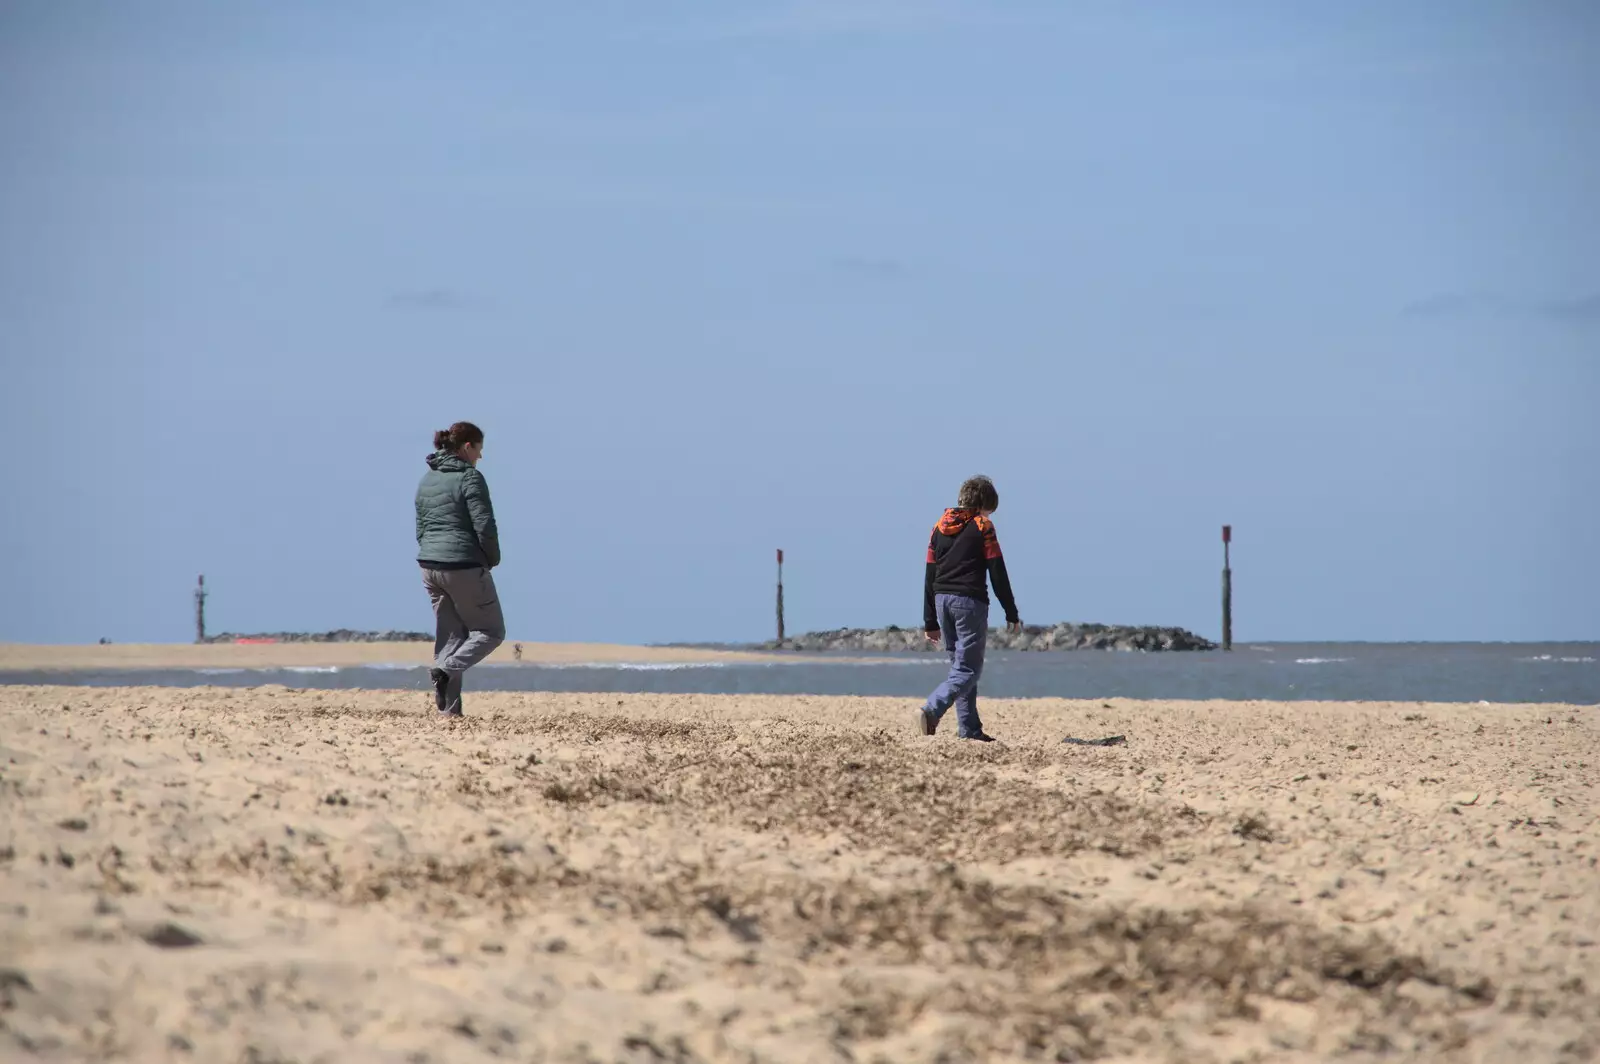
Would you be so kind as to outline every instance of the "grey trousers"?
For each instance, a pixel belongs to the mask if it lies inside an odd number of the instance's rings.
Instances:
[[[462,711],[462,675],[467,669],[481,661],[504,641],[506,630],[501,606],[491,573],[484,567],[460,570],[423,569],[423,582],[436,616],[435,667],[448,675],[448,684],[444,701],[438,708],[443,712],[458,714]]]

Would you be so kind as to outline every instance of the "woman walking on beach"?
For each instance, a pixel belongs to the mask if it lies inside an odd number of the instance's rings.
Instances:
[[[435,660],[431,673],[439,713],[449,716],[462,716],[462,678],[465,671],[488,656],[505,638],[505,623],[491,571],[501,562],[498,533],[487,482],[476,467],[483,454],[484,433],[475,425],[464,420],[434,434],[434,452],[427,457],[428,472],[421,479],[415,497],[418,562],[423,572],[423,582],[436,616]]]

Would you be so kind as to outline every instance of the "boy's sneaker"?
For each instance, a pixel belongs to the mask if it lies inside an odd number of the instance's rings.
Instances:
[[[982,742],[995,742],[995,738],[982,731],[974,735],[968,735],[958,737],[963,739]]]
[[[934,736],[938,723],[925,707],[919,707],[917,711],[918,725],[918,734],[925,736]]]

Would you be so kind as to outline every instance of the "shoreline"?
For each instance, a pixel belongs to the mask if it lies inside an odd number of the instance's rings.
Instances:
[[[0,644],[0,671],[59,671],[144,669],[351,667],[391,664],[425,666],[432,662],[432,643],[405,641],[401,642],[289,642],[270,644],[84,644],[58,645]],[[784,660],[780,655],[746,651],[592,643],[543,643],[522,641],[522,664],[620,663],[686,663]],[[491,664],[516,664],[513,639],[509,639],[484,660]]]
[[[44,644],[0,643],[0,673],[220,669],[357,668],[379,666],[427,666],[432,660],[431,642],[409,641],[299,641],[272,643],[208,643]],[[786,647],[778,650],[763,644],[636,644],[521,641],[522,659],[515,658],[516,639],[509,639],[484,660],[493,665],[576,665],[737,663],[846,664],[892,659],[932,657],[937,651],[855,649],[821,650]],[[1589,641],[1554,641],[1454,643],[1313,642],[1260,640],[1242,645],[1236,652],[1300,646],[1398,647],[1421,646],[1525,646],[1535,648],[1593,647]],[[1044,656],[1116,653],[1110,650],[1067,650],[1051,648]]]
[[[1086,697],[1047,695],[985,697],[982,710],[1068,709],[1086,719],[1114,719],[1125,714],[1170,713],[1186,716],[1214,711],[1233,713],[1254,709],[1291,711],[1298,714],[1356,713],[1375,718],[1426,719],[1430,713],[1479,714],[1505,711],[1550,717],[1548,724],[1580,725],[1600,727],[1600,705],[1556,700],[1492,703],[1377,698],[1373,699],[1323,698],[1308,699],[1103,696]],[[518,715],[523,708],[570,700],[586,704],[640,707],[656,702],[675,704],[692,701],[734,718],[771,719],[745,705],[847,703],[906,710],[905,698],[868,694],[843,695],[799,693],[513,690],[481,689],[467,692],[481,709],[469,711],[465,719],[482,724]],[[462,722],[440,720],[431,707],[431,693],[412,688],[285,688],[280,685],[171,687],[167,685],[130,683],[91,687],[48,683],[0,685],[0,700],[43,696],[48,702],[137,696],[158,701],[190,692],[229,701],[271,689],[286,697],[317,702],[347,699],[351,706],[372,698],[393,706],[396,700],[416,700],[418,722],[449,728]],[[938,735],[955,735],[953,707]],[[1587,775],[1587,764],[1576,774]]]

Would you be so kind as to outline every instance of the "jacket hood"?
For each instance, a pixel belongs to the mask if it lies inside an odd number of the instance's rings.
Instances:
[[[954,536],[960,533],[968,523],[975,523],[981,531],[987,532],[991,523],[977,511],[958,508],[948,508],[937,524],[937,530],[941,535]]]
[[[446,451],[440,451],[429,455],[426,459],[427,464],[431,469],[441,472],[464,472],[472,468],[471,464],[456,454]]]

